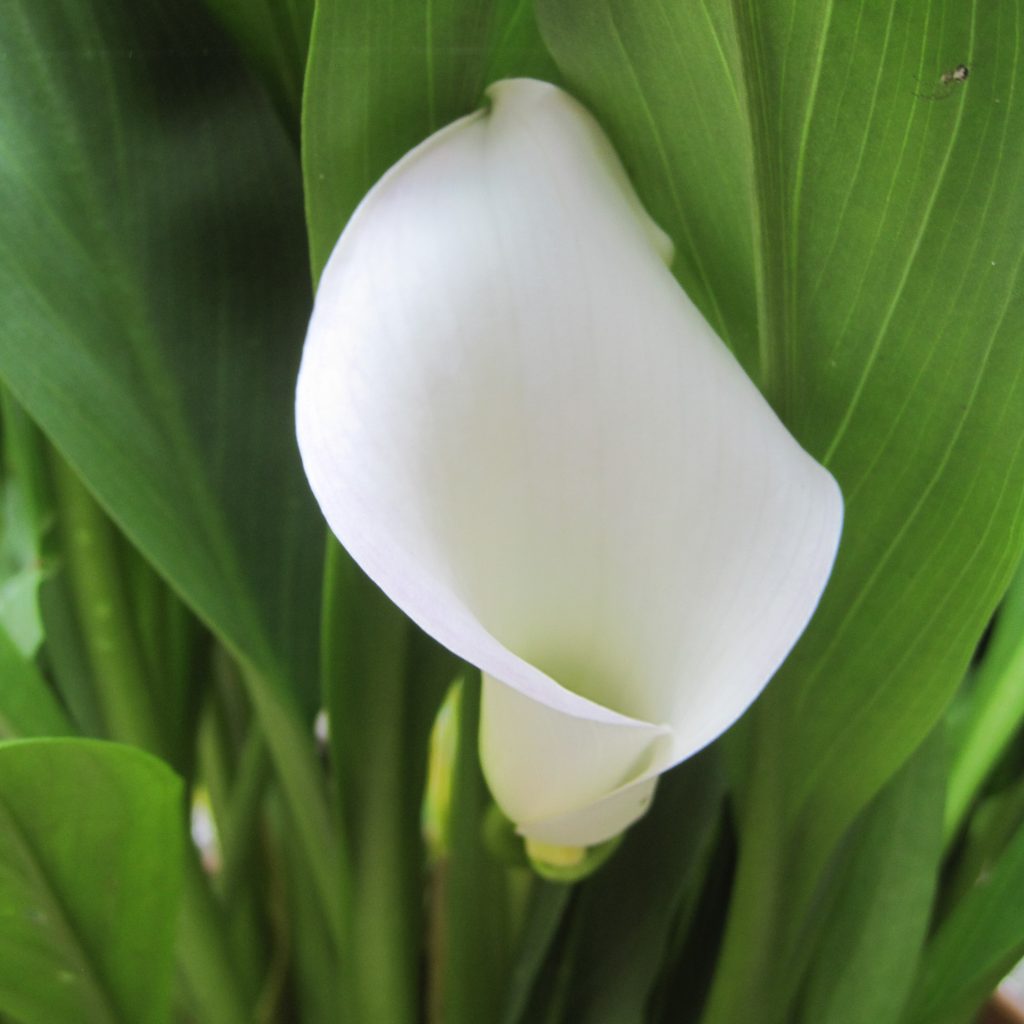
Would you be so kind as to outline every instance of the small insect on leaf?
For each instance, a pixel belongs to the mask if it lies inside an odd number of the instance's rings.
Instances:
[[[970,74],[970,68],[964,64],[959,64],[954,69],[944,72],[940,75],[937,89],[931,93],[914,93],[920,98],[935,100],[945,99],[952,95],[954,87],[965,82]]]

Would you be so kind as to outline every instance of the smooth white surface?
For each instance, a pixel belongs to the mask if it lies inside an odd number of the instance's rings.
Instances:
[[[584,846],[613,836],[643,813],[658,773],[694,753],[726,729],[756,698],[808,622],[829,575],[841,531],[842,500],[833,478],[798,446],[668,271],[671,245],[642,210],[617,159],[594,120],[568,95],[544,83],[516,79],[491,87],[492,107],[447,127],[402,159],[367,196],[339,241],[321,279],[303,358],[297,397],[298,437],[307,475],[331,528],[368,575],[422,628],[486,674],[480,742],[484,768],[495,798],[524,834],[543,842]]]

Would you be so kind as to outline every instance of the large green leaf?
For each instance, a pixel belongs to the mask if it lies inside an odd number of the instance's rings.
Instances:
[[[88,740],[31,740],[0,743],[0,1011],[23,1024],[155,1024],[169,1020],[175,926],[183,859],[183,837],[180,780],[161,762],[134,749]]]
[[[690,295],[749,370],[757,366],[757,297],[755,289],[752,189],[752,155],[745,113],[740,49],[729,4],[721,1],[651,5],[612,0],[538,0],[537,9],[542,31],[572,91],[592,109],[611,136],[650,213],[671,234],[678,253],[674,269]]]
[[[907,999],[930,921],[943,847],[942,832],[947,758],[944,731],[940,728],[890,781],[866,809],[844,854],[844,864],[831,885],[836,897],[814,949],[812,966],[802,1002],[800,1020],[806,1024],[896,1024]]]
[[[395,161],[437,129],[479,106],[485,84],[498,76],[546,74],[555,70],[540,40],[529,0],[439,0],[426,4],[408,0],[373,3],[348,3],[341,0],[318,0],[314,22],[304,100],[302,145],[308,231],[315,277],[319,272],[344,224],[367,190]]]
[[[290,675],[313,694],[319,530],[294,449],[290,396],[307,300],[296,165],[270,112],[225,54],[198,10],[176,3],[173,14],[156,2],[33,3],[3,0],[1,27],[6,58],[0,67],[0,115],[5,127],[0,157],[0,251],[5,319],[0,335],[0,372],[22,404],[43,427],[129,536],[231,645],[271,676]]]
[[[631,1024],[646,1019],[655,985],[665,967],[673,930],[688,905],[692,908],[721,814],[724,777],[716,750],[707,750],[659,781],[658,796],[649,814],[631,830],[611,862],[581,886],[572,915],[579,919],[580,938],[575,950],[569,1000],[573,1022],[580,1024]]]
[[[0,64],[0,277],[5,318],[0,333],[0,376],[135,545],[240,658],[326,908],[333,904],[332,835],[309,731],[296,712],[300,699],[310,719],[315,706],[318,605],[323,534],[295,452],[291,398],[309,299],[297,161],[266,99],[246,76],[196,0],[166,5],[153,0],[56,1],[0,0],[0,36],[6,56]]]
[[[766,1020],[785,1012],[785,1000],[770,1002],[782,934],[795,943],[802,915],[829,854],[857,813],[930,730],[952,693],[1021,552],[1024,479],[1024,399],[1020,225],[1024,222],[1024,110],[1019,83],[1021,3],[982,5],[930,0],[909,6],[740,0],[671,5],[539,0],[541,29],[568,79],[609,128],[633,170],[642,197],[678,243],[680,276],[744,361],[796,436],[834,471],[847,499],[846,527],[836,569],[816,618],[738,739],[752,763],[741,797],[743,850],[735,914],[709,1019],[722,1024],[758,1004]],[[961,62],[971,69],[964,82],[941,81]]]

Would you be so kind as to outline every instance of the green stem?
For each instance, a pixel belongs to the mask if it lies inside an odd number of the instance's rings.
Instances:
[[[236,671],[255,718],[247,728],[261,732],[275,777],[280,787],[306,862],[304,877],[316,892],[315,905],[332,944],[331,955],[337,957],[345,947],[345,906],[347,887],[338,869],[341,857],[336,826],[328,803],[323,769],[317,757],[311,723],[305,723],[280,686],[274,686],[237,652],[224,652],[220,663],[224,680],[229,681]],[[221,685],[217,693],[230,707],[235,693],[232,685]],[[238,751],[244,748],[244,739],[237,735],[232,748]],[[227,797],[222,804],[229,807],[232,798]]]
[[[39,429],[5,388],[0,390],[0,421],[2,425],[3,457],[6,472],[12,474],[20,483],[37,544],[41,546],[50,521],[52,498],[45,454],[46,443]]]
[[[274,834],[281,837],[281,843],[271,846],[268,862],[272,890],[280,890],[282,899],[271,903],[272,919],[275,926],[273,934],[273,952],[275,960],[283,950],[289,953],[294,991],[300,1005],[302,1024],[358,1024],[339,1013],[339,989],[343,981],[316,891],[308,883],[305,855],[295,835],[280,825],[287,824],[282,803],[272,792],[266,806]]]
[[[240,661],[248,692],[288,806],[305,852],[312,881],[327,921],[327,926],[337,952],[343,955],[346,949],[345,916],[348,893],[344,872],[339,870],[342,856],[326,798],[321,768],[316,756],[311,727],[303,728],[292,707],[284,702],[252,667]]]
[[[451,850],[446,872],[442,996],[444,1024],[468,1024],[499,1019],[508,980],[508,916],[505,871],[485,848],[482,837],[482,824],[488,796],[479,763],[478,742],[481,685],[478,671],[473,670],[462,685],[458,711],[458,740],[452,781],[451,812]]]
[[[213,816],[219,832],[222,823],[227,817],[231,791],[231,772],[221,723],[215,706],[211,700],[204,711],[199,724],[197,740],[199,766],[198,775],[209,797]]]
[[[812,920],[817,886],[824,867],[818,848],[809,853],[801,843],[803,832],[786,819],[785,777],[773,767],[784,729],[778,705],[765,705],[734,739],[744,750],[746,786],[741,788],[737,807],[739,822],[739,862],[730,898],[725,933],[706,1007],[701,1018],[702,1024],[732,1024],[749,1016],[751,1007],[756,1007],[759,1024],[777,1024],[785,1019],[814,942],[805,941]]]
[[[555,941],[569,907],[574,891],[572,886],[550,883],[534,877],[525,919],[519,931],[518,951],[507,988],[507,996],[500,1020],[505,1024],[525,1024],[530,1005],[549,953],[555,945]]]
[[[118,537],[108,518],[63,459],[56,455],[52,461],[53,478],[59,505],[63,549],[73,597],[106,725],[111,736],[166,757],[165,742],[155,724],[153,710],[146,688],[147,673],[134,636],[133,620],[119,568]]]
[[[245,740],[232,791],[219,826],[222,860],[221,874],[223,898],[229,904],[245,879],[247,866],[253,857],[254,849],[252,838],[255,833],[264,795],[271,776],[271,765],[265,741],[258,729],[253,725]]]
[[[765,997],[771,983],[768,963],[780,920],[778,885],[781,864],[778,851],[769,845],[758,848],[747,846],[740,858],[738,872],[730,901],[725,939],[717,964],[708,1004],[701,1019],[703,1024],[729,1024],[746,1018],[749,1007],[756,1006],[759,1017],[763,1010],[765,1022],[774,1021],[779,1008],[765,1005]]]
[[[193,850],[189,849],[186,854],[178,948],[179,963],[194,1004],[200,1011],[200,1019],[211,1024],[248,1024],[250,1017],[247,1001],[229,959],[224,936],[219,926],[218,908],[214,902]]]
[[[945,837],[947,844],[955,838],[979,792],[992,770],[1005,753],[1024,720],[1024,564],[1022,564],[1004,599],[988,650],[965,698],[967,705],[966,716],[951,729],[950,743],[953,759],[949,777],[945,823]]]
[[[343,998],[349,1019],[364,1024],[403,1024],[417,1020],[419,996],[419,945],[422,914],[419,888],[421,855],[418,849],[418,795],[408,792],[406,678],[409,627],[403,616],[357,571],[339,546],[330,544],[326,564],[322,661],[325,702],[331,725],[332,765],[347,845],[344,861],[338,865],[349,893],[347,908],[348,958]]]
[[[211,695],[201,720],[198,739],[202,779],[209,795],[217,828],[222,865],[218,875],[220,894],[228,905],[242,883],[255,849],[252,839],[257,830],[263,799],[272,776],[272,767],[266,743],[255,717],[249,714],[247,706],[239,709],[226,706],[225,696],[218,687]],[[218,686],[223,686],[227,680],[221,679]],[[232,717],[232,710],[242,712]]]
[[[167,758],[167,752],[147,690],[146,658],[140,648],[119,563],[119,536],[108,518],[65,462],[55,454],[51,466],[59,507],[63,549],[74,605],[109,734],[115,740],[131,743]],[[232,965],[222,920],[197,863],[195,853],[190,848],[186,860],[178,957],[196,1003],[208,1009],[205,1020],[243,1024],[248,1018],[247,1003]]]
[[[424,925],[423,882],[425,856],[420,821],[426,778],[428,736],[443,695],[459,668],[457,660],[414,628],[332,540],[326,553],[322,630],[322,692],[330,723],[331,763],[345,850],[335,869],[338,884],[345,893],[346,949],[342,1010],[357,1024],[409,1024],[419,1019],[421,984],[420,943]]]
[[[982,801],[970,816],[964,836],[962,850],[948,870],[948,875],[944,878],[935,920],[940,922],[956,909],[971,890],[995,868],[1003,852],[1019,829],[1024,825],[1024,778],[1020,778],[1006,788]]]
[[[252,720],[239,754],[227,740],[228,729],[223,721],[221,701],[210,701],[203,719],[199,737],[201,776],[208,792],[219,839],[221,866],[213,881],[229,924],[236,964],[243,973],[246,985],[252,992],[257,989],[266,951],[263,912],[266,907],[267,888],[264,864],[256,855],[261,849],[260,815],[271,774],[265,743],[257,725]],[[237,765],[231,763],[232,755],[237,756]]]

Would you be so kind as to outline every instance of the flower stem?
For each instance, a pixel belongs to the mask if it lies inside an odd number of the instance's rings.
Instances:
[[[120,561],[119,538],[114,526],[67,464],[55,453],[51,466],[60,513],[64,557],[73,601],[110,737],[167,758],[167,743],[158,726],[154,707],[148,697],[149,674],[136,630]],[[249,1017],[247,999],[233,966],[223,920],[199,868],[193,849],[186,849],[182,897],[182,917],[178,949],[179,960],[195,1002],[204,1009],[204,1019],[231,1024],[243,1024]],[[188,806],[182,808],[188,830]]]
[[[178,947],[179,962],[187,987],[200,1013],[200,1019],[221,1024],[246,1024],[250,1019],[248,1004],[229,959],[219,913],[192,849],[186,851],[182,896],[182,908]]]
[[[324,702],[329,714],[332,766],[346,846],[337,869],[348,892],[346,928],[346,975],[342,993],[347,1019],[365,1024],[407,1024],[418,1019],[420,905],[417,796],[407,791],[404,700],[408,623],[358,571],[334,542],[329,543],[325,575],[322,661]]]
[[[249,697],[254,709],[305,855],[309,869],[336,951],[342,955],[347,948],[344,921],[348,894],[347,873],[342,866],[342,855],[326,798],[321,769],[316,757],[311,727],[304,730],[294,709],[276,694],[266,679],[243,661],[239,660]]]
[[[122,584],[117,535],[108,518],[64,460],[56,455],[52,460],[53,479],[59,506],[64,556],[75,605],[107,728],[112,737],[166,757],[165,742],[155,724],[153,709],[147,693],[145,664],[137,645],[128,599]]]
[[[331,540],[326,555],[322,637],[322,683],[324,704],[329,716],[332,771],[344,839],[344,853],[335,870],[347,893],[345,979],[342,1011],[357,1024],[411,1024],[419,1019],[424,857],[420,818],[425,784],[428,738],[434,715],[458,665],[454,658],[421,635],[358,569],[339,545]]]
[[[444,956],[441,1000],[445,1024],[464,1024],[499,1019],[509,975],[509,920],[505,869],[490,854],[482,840],[484,814],[489,799],[479,764],[478,742],[481,685],[478,671],[471,670],[460,691],[458,739],[452,782],[451,811],[451,850],[446,872],[444,898]]]
[[[257,727],[251,727],[244,741],[231,797],[226,806],[219,827],[222,857],[222,896],[229,906],[245,878],[248,865],[254,853],[252,838],[256,831],[262,802],[271,774],[271,765],[264,738]]]

